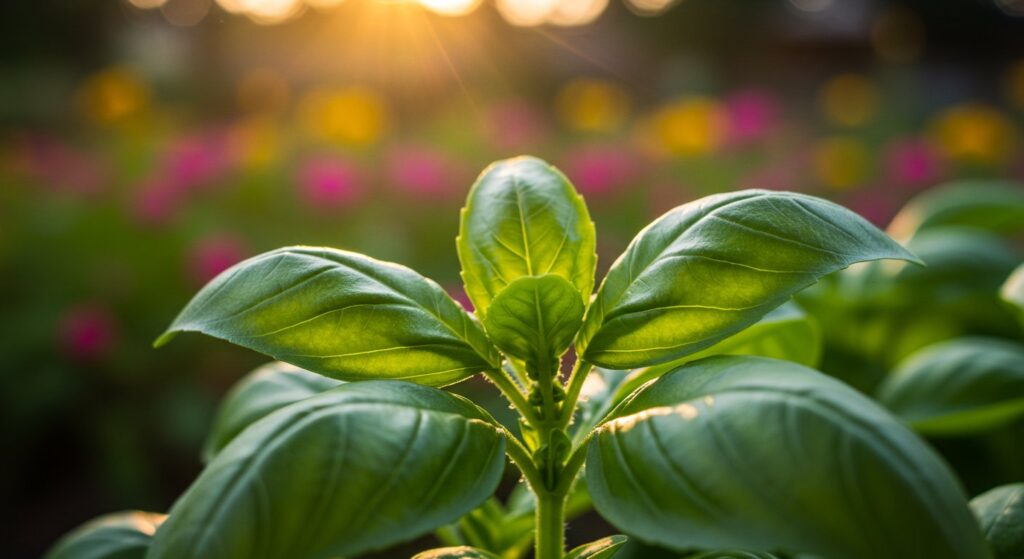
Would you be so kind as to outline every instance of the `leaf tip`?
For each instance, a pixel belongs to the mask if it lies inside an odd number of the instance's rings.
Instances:
[[[169,329],[155,339],[151,346],[155,349],[159,349],[166,345],[176,336],[178,332],[177,330]]]

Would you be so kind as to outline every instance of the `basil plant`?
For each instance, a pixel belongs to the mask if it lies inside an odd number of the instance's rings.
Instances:
[[[125,537],[146,558],[302,559],[358,556],[437,531],[451,547],[424,552],[419,558],[511,558],[533,551],[535,559],[605,559],[620,551],[624,536],[612,536],[566,552],[565,519],[590,506],[629,537],[697,557],[763,557],[984,559],[991,554],[955,474],[919,437],[869,398],[796,360],[763,344],[765,327],[792,328],[791,296],[825,276],[859,262],[888,259],[916,262],[912,254],[856,214],[830,202],[798,193],[750,190],[711,196],[674,208],[641,231],[595,289],[595,229],[583,200],[560,171],[533,157],[497,162],[485,170],[469,192],[456,243],[466,291],[476,310],[470,315],[436,283],[405,267],[333,248],[289,247],[259,255],[230,268],[202,289],[155,344],[161,346],[179,332],[198,331],[266,354],[278,360],[237,386],[220,412],[204,454],[208,466],[155,529]],[[518,415],[519,424],[502,425],[475,403],[441,389],[478,374],[492,381]],[[59,545],[52,557],[101,557],[118,539],[94,527],[81,529]],[[524,479],[505,505],[493,498],[508,457]],[[790,348],[806,356],[813,332],[791,328]],[[60,555],[74,546],[95,552]],[[510,536],[497,523],[520,526]]]

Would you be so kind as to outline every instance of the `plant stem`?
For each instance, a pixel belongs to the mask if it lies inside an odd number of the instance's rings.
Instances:
[[[565,398],[562,404],[562,413],[559,419],[558,428],[565,429],[569,424],[573,416],[583,384],[591,369],[591,365],[583,360],[580,356],[576,361],[568,379]]]
[[[536,509],[536,522],[535,559],[562,559],[564,552],[565,495],[545,491],[536,493],[537,504]]]
[[[494,383],[505,397],[521,415],[525,417],[532,423],[536,422],[536,417],[531,405],[530,405],[521,391],[503,369],[484,371],[485,376]]]

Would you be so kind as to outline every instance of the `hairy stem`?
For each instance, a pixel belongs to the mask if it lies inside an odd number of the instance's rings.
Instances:
[[[513,380],[510,378],[504,370],[499,369],[497,370],[489,370],[484,372],[485,376],[495,384],[504,396],[520,414],[526,418],[531,424],[536,422],[536,414],[524,395]]]
[[[558,428],[565,429],[569,424],[573,416],[583,384],[591,369],[591,365],[585,361],[580,357],[578,357],[567,381],[565,398],[562,404],[562,411],[559,421]]]
[[[565,545],[564,537],[565,507],[566,496],[562,494],[545,492],[536,493],[537,502],[536,511],[536,540],[535,559],[562,559]]]

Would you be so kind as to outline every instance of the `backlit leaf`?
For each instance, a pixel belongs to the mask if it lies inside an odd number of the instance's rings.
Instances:
[[[705,197],[670,211],[643,230],[611,268],[590,307],[576,345],[588,362],[607,368],[626,369],[673,361],[711,346],[758,321],[763,316],[818,279],[857,262],[889,258],[915,260],[912,255],[856,214],[831,202],[801,194],[752,190]]]
[[[477,323],[434,282],[405,267],[353,253],[326,248],[292,247],[265,253],[233,266],[205,286],[190,302],[155,345],[166,343],[177,331],[197,331],[235,343],[314,372],[342,380],[393,379],[438,386],[454,383],[480,372],[500,366],[500,358]]]
[[[483,323],[494,345],[510,356],[535,364],[544,360],[551,362],[568,348],[582,323],[584,305],[577,291],[567,280],[555,275],[538,276],[524,276],[513,281],[495,297]]]
[[[46,555],[44,559],[144,559],[154,534],[167,515],[136,511],[109,514],[90,521],[62,537]]]
[[[596,239],[594,227],[584,202],[564,175],[543,161],[532,157],[519,157],[494,163],[483,172],[472,187],[462,214],[457,246],[467,293],[480,316],[485,316],[493,298],[503,289],[519,277],[552,274],[568,280],[575,288],[584,302],[588,302],[593,289],[596,260]]]

